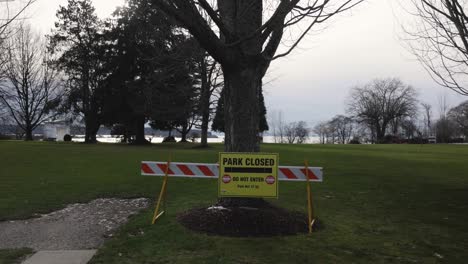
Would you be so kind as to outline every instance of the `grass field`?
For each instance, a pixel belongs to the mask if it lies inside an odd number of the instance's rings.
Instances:
[[[194,233],[182,227],[175,219],[176,214],[190,208],[215,203],[217,194],[215,181],[200,179],[171,179],[169,183],[167,213],[155,226],[149,225],[152,212],[149,208],[120,229],[116,237],[108,241],[93,259],[93,263],[468,263],[468,146],[446,145],[288,145],[265,144],[261,151],[280,153],[280,164],[285,165],[301,165],[305,157],[310,160],[311,165],[325,167],[324,183],[313,183],[314,198],[317,215],[325,225],[324,229],[311,235],[267,238],[227,238]],[[63,207],[68,203],[85,202],[98,197],[155,197],[161,185],[161,179],[156,177],[143,177],[139,175],[139,161],[144,160],[166,160],[171,153],[174,161],[201,162],[216,162],[221,145],[206,149],[197,149],[189,144],[158,145],[146,147],[45,143],[0,142],[0,219],[5,220],[31,217],[34,213],[45,213]],[[280,183],[280,199],[271,202],[296,210],[305,210],[305,185],[301,183]],[[2,250],[0,254],[0,263],[7,263],[22,252]]]

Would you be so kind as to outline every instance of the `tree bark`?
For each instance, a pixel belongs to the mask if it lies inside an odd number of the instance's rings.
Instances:
[[[217,2],[221,18],[226,28],[236,36],[241,37],[252,36],[243,42],[235,49],[231,50],[229,58],[229,63],[221,63],[223,69],[225,85],[224,90],[225,137],[225,151],[230,152],[259,152],[258,136],[259,130],[259,94],[261,90],[262,79],[268,66],[260,55],[262,51],[262,41],[260,35],[250,35],[262,26],[263,1],[230,1],[218,0]],[[222,35],[227,43],[234,41],[231,35]]]
[[[224,92],[225,136],[225,152],[260,152],[258,136],[259,130],[259,104],[258,102],[262,76],[261,72],[255,67],[236,67],[237,70],[223,69],[225,82]],[[260,198],[222,198],[217,203],[223,206],[230,207],[242,206],[255,207],[267,206],[267,202]]]
[[[201,132],[201,146],[203,147],[207,147],[208,145],[207,139],[208,137],[209,118],[209,111],[207,116],[205,112],[203,112],[202,115]]]
[[[181,139],[180,142],[187,142],[187,135],[189,131],[188,129],[188,125],[187,122],[185,122],[182,127],[182,130],[180,131],[181,135]]]
[[[225,81],[225,91],[224,102],[225,110],[225,151],[230,152],[259,152],[258,135],[259,130],[258,99],[258,95],[260,88],[262,76],[261,72],[255,67],[236,67],[235,70],[227,69],[223,69]]]
[[[378,126],[376,130],[377,143],[383,143],[385,135],[386,127],[387,126]]]
[[[136,127],[135,140],[133,143],[137,145],[140,145],[149,144],[149,141],[146,140],[145,135],[145,127],[146,120],[144,115],[140,115],[136,117],[135,125]]]
[[[92,144],[97,143],[96,135],[99,129],[100,125],[100,124],[96,116],[92,114],[86,114],[85,117],[85,143],[87,143]]]
[[[25,141],[33,141],[33,130],[31,126],[30,125],[26,125],[25,134]]]

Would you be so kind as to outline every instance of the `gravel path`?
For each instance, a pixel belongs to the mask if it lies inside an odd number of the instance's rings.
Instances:
[[[112,236],[112,232],[121,225],[127,221],[129,216],[135,214],[142,209],[147,208],[150,202],[148,199],[142,198],[137,199],[98,199],[86,204],[72,204],[61,210],[44,215],[39,218],[24,220],[0,222],[0,248],[16,248],[27,247],[36,250],[47,250],[90,249],[97,248],[102,245],[106,237]]]

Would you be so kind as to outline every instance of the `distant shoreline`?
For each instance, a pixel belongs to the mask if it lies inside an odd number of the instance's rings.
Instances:
[[[105,136],[98,136],[97,139],[99,142],[106,143],[120,143],[121,137],[107,135]],[[162,143],[164,137],[150,136],[148,135],[144,137],[152,143]],[[224,136],[218,136],[216,137],[208,137],[208,143],[224,143]],[[315,144],[319,143],[319,137],[311,136],[306,139],[305,144]],[[263,136],[263,142],[266,143],[279,143],[279,141],[277,138],[277,142],[275,142],[275,138],[272,136]],[[73,137],[72,142],[84,142],[84,135],[78,135]],[[178,142],[182,139],[179,137],[174,137]],[[200,142],[200,138],[196,138],[196,142]]]

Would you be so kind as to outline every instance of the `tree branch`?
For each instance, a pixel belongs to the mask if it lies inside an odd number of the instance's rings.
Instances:
[[[229,58],[226,51],[226,47],[216,35],[203,17],[199,12],[194,4],[193,0],[174,0],[170,1],[166,0],[154,0],[152,2],[167,14],[173,17],[194,36],[197,40],[210,54],[214,58],[221,63],[228,62]]]

